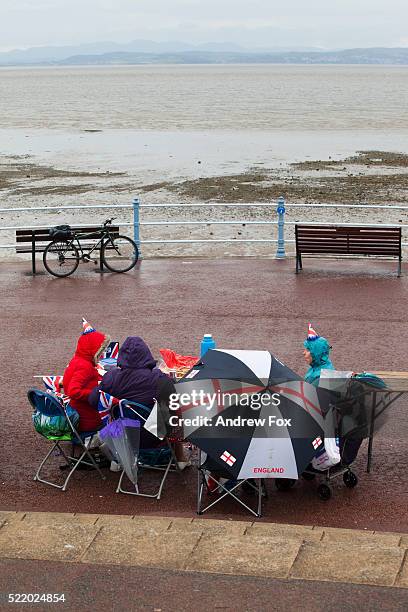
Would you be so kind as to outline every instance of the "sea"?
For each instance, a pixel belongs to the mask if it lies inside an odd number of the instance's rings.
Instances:
[[[408,152],[408,67],[363,65],[151,65],[119,66],[81,67],[25,67],[0,69],[0,155],[30,155],[41,161],[79,168],[121,170],[138,169],[143,172],[153,168],[162,170],[163,178],[197,176],[197,162],[203,162],[199,170],[202,176],[242,170],[255,163],[276,166],[287,161],[341,157],[363,148]]]

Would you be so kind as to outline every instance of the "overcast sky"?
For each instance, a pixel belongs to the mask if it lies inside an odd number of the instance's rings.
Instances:
[[[349,48],[359,46],[408,46],[408,0],[0,0],[0,50],[47,45],[64,45],[102,41],[128,42],[140,38],[158,41],[213,42],[234,42],[244,46]]]

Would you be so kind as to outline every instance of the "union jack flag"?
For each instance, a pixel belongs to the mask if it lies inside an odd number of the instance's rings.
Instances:
[[[113,396],[103,391],[99,391],[99,395],[98,410],[101,421],[104,426],[108,424],[111,420],[111,413],[112,407],[119,404],[119,400]]]
[[[104,352],[102,356],[102,358],[106,358],[117,359],[118,355],[119,347],[119,342],[113,341],[114,342],[110,342],[110,343]]]
[[[42,380],[47,390],[55,391],[60,392],[62,386],[63,380],[63,376],[59,375],[55,376],[43,376]]]

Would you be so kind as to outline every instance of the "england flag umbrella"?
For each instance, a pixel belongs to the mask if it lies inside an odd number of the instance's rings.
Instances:
[[[208,351],[201,360],[176,386],[177,396],[169,407],[174,410],[173,425],[175,418],[183,427],[184,437],[206,453],[214,465],[234,479],[261,478],[278,478],[297,479],[323,444],[324,413],[327,408],[327,392],[306,383],[293,371],[268,351],[214,349]]]

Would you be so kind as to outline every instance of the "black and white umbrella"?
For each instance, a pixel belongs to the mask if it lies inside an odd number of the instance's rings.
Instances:
[[[227,471],[231,478],[240,479],[261,477],[297,479],[304,470],[323,443],[324,412],[327,393],[306,383],[294,372],[268,351],[214,349],[207,352],[199,363],[176,385],[178,410],[177,414],[184,429],[184,437],[205,452],[223,472]]]

